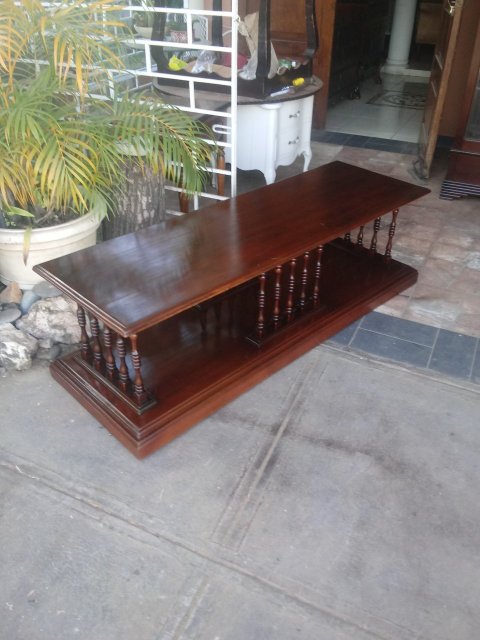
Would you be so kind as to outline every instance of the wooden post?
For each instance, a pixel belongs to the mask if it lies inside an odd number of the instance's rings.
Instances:
[[[370,253],[375,254],[376,252],[378,233],[380,229],[381,223],[381,219],[380,217],[375,219],[373,228],[374,230],[370,246]]]
[[[291,321],[293,317],[294,299],[295,281],[296,261],[295,257],[290,260],[290,269],[288,289],[287,308],[286,312],[287,314],[287,322]]]
[[[105,350],[104,354],[105,360],[107,377],[111,380],[114,380],[116,371],[116,366],[112,348],[113,338],[112,332],[109,327],[105,326],[104,329],[104,344]]]
[[[392,220],[389,227],[388,241],[386,246],[385,255],[385,260],[388,261],[391,259],[391,254],[396,227],[396,222],[399,211],[399,209],[395,209],[392,213]]]
[[[320,245],[317,249],[314,280],[313,301],[314,307],[317,307],[319,303],[320,280],[321,274],[321,269],[322,265],[321,263],[323,251],[323,245]]]
[[[274,301],[273,320],[274,329],[278,329],[280,322],[280,311],[281,289],[281,279],[283,270],[282,265],[277,265],[275,268]]]
[[[121,390],[125,393],[127,393],[128,387],[130,381],[129,377],[128,368],[126,364],[126,349],[125,342],[124,338],[118,335],[116,344],[119,357],[119,365],[118,369],[119,379],[119,383]]]
[[[258,305],[258,313],[256,330],[257,338],[259,341],[263,339],[264,335],[265,323],[265,288],[266,274],[262,273],[259,277]]]
[[[84,361],[90,362],[91,358],[91,354],[90,343],[88,335],[86,331],[86,317],[85,310],[79,304],[77,307],[77,319],[80,327],[81,335],[80,339],[81,349],[81,356]]]
[[[305,251],[303,258],[303,267],[301,277],[300,307],[302,312],[305,308],[307,296],[307,287],[309,271],[309,263],[310,251]]]
[[[99,333],[100,335],[98,319],[94,316],[90,314],[90,324],[92,335],[93,364],[98,371],[102,369],[103,362],[103,358],[102,347],[100,342]]]
[[[147,395],[144,386],[143,378],[141,372],[141,360],[137,345],[137,335],[133,334],[130,338],[131,346],[131,357],[134,370],[134,396],[137,404],[140,408],[147,400]]]

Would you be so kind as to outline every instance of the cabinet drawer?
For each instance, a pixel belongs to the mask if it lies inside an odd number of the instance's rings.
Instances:
[[[292,163],[299,154],[302,143],[300,132],[300,128],[298,131],[292,131],[290,130],[282,132],[278,139],[277,158],[276,165],[287,165]]]
[[[304,112],[304,103],[300,100],[284,103],[280,109],[278,126],[280,131],[290,129],[298,128],[302,120]]]

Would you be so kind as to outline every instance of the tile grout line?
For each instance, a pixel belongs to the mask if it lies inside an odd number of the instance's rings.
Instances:
[[[367,332],[372,333],[404,342],[406,342],[423,348],[432,349],[432,345],[423,344],[407,338],[405,338],[380,331],[366,328],[362,326],[362,330]],[[437,327],[436,329],[437,333],[439,330]]]
[[[352,343],[356,337],[361,327],[363,321],[366,316],[363,316],[358,324],[355,329],[350,340],[349,341],[346,346],[348,347],[352,347]]]
[[[430,367],[433,356],[438,340],[441,329],[437,328],[437,330],[435,338],[431,349],[431,353],[428,361],[426,367],[426,369],[430,369]]]
[[[477,354],[479,354],[480,356],[480,338],[477,338],[475,348],[473,354],[472,361],[469,374],[467,378],[473,382],[474,382],[473,378],[474,368],[476,362]]]
[[[354,351],[368,354],[398,363],[410,366],[415,366],[420,369],[431,370],[431,364],[434,352],[437,346],[440,331],[448,331],[450,330],[414,322],[416,324],[434,329],[434,339],[432,345],[427,345],[405,338],[364,327],[363,322],[367,316],[363,316],[354,331],[349,341],[345,344],[334,342],[335,335],[330,339],[337,348],[344,351],[351,349]],[[421,365],[414,365],[408,360],[393,357],[389,355],[380,355],[376,352],[370,350],[357,348],[353,343],[358,335],[360,330],[368,333],[372,335],[376,335],[399,341],[403,343],[411,344],[430,351],[427,363],[423,368]],[[473,376],[473,369],[477,355],[480,354],[480,338],[466,334],[453,332],[466,337],[475,339],[475,347],[473,351],[473,357],[469,372],[466,376],[453,374],[457,379],[466,379],[474,383]],[[387,317],[395,317],[387,314],[381,314]],[[405,320],[411,323],[415,321]]]

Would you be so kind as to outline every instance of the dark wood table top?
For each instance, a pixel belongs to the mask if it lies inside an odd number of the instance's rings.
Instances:
[[[258,98],[250,96],[237,95],[237,105],[257,105],[281,103],[289,101],[302,99],[315,94],[322,88],[324,82],[315,76],[306,79],[304,84],[298,87],[291,87],[288,93],[284,93],[275,95],[269,95],[262,98]],[[224,111],[230,107],[230,94],[218,92],[211,90],[202,90],[201,85],[195,90],[195,104],[197,108],[219,111]],[[190,104],[190,94],[189,89],[184,86],[168,85],[168,81],[163,78],[155,81],[153,85],[155,91],[161,95],[166,102],[171,102],[177,106],[183,106],[188,107]]]
[[[354,228],[404,205],[428,193],[428,189],[337,161],[313,170],[148,228],[39,265],[34,270],[104,322],[125,337],[146,329],[186,309],[226,291],[306,251],[328,242]]]

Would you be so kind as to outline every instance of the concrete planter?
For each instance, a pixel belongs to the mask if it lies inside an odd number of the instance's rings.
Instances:
[[[33,266],[42,262],[94,245],[96,241],[96,232],[102,220],[96,212],[91,212],[69,222],[49,227],[32,230],[27,265],[23,261],[24,231],[15,229],[0,229],[0,281],[7,285],[13,281],[17,282],[21,289],[29,289],[43,279],[32,271]]]
[[[134,27],[139,36],[146,39],[150,39],[152,38],[152,34],[153,28],[151,27],[145,27],[137,26],[135,25]]]

